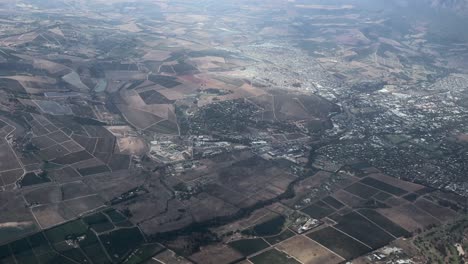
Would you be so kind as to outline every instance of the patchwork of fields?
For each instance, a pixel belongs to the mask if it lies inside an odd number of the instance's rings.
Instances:
[[[468,48],[456,41],[443,41],[439,26],[419,16],[431,12],[422,8],[413,16],[405,8],[421,1],[373,1],[337,0],[325,5],[319,0],[196,0],[93,0],[20,1],[0,0],[0,264],[71,264],[86,263],[277,264],[396,263],[468,262],[468,225],[465,220],[467,187],[465,174],[468,145],[467,74],[464,70]],[[464,26],[454,16],[436,21]]]

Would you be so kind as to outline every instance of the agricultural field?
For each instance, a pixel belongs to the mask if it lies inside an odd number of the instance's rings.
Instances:
[[[308,236],[315,241],[327,247],[334,252],[346,259],[351,259],[361,255],[366,252],[370,251],[370,248],[360,242],[345,234],[332,227],[328,227],[311,233]]]
[[[302,262],[300,262],[282,252],[275,249],[271,249],[271,250],[266,251],[249,259],[252,263],[257,264],[263,264],[275,262],[275,263],[284,264],[298,264]]]
[[[260,238],[256,239],[249,239],[237,240],[230,243],[229,246],[241,253],[242,255],[247,256],[251,255],[262,250],[269,247],[268,246],[268,245],[263,239]]]
[[[95,264],[108,263],[299,264],[372,263],[381,254],[415,257],[413,262],[466,262],[465,223],[467,187],[465,154],[468,147],[466,88],[468,84],[466,30],[467,21],[445,4],[442,11],[434,9],[437,1],[366,1],[344,0],[273,1],[259,0],[214,1],[118,0],[5,1],[0,4],[0,263],[86,263]]]
[[[302,207],[300,214],[289,211],[281,210],[282,216],[265,216],[255,224],[233,236],[237,237],[240,235],[244,238],[227,243],[230,247],[240,252],[251,260],[263,261],[273,255],[284,261],[299,261],[303,263],[340,263],[346,260],[351,260],[393,243],[409,238],[416,232],[427,230],[440,223],[438,219],[425,212],[432,210],[441,210],[446,211],[441,217],[446,217],[445,221],[451,222],[458,218],[460,214],[447,207],[453,202],[447,202],[445,208],[433,202],[435,196],[432,192],[425,190],[423,186],[398,180],[389,181],[385,185],[375,179],[373,174],[363,178],[358,178],[351,176],[345,176],[341,180],[347,184],[339,184],[333,193]],[[416,200],[410,201],[398,198],[407,191],[396,191],[405,189],[421,193]],[[317,219],[321,221],[302,232],[297,226],[305,225],[306,219]],[[348,196],[361,195],[358,201],[349,203]],[[417,230],[409,224],[417,224]],[[382,180],[386,176],[378,175]],[[265,240],[269,245],[265,247]],[[246,251],[247,247],[253,251]],[[301,205],[304,201],[298,201]]]
[[[6,261],[14,259],[19,262],[23,263],[81,263],[85,262],[100,263],[111,263],[118,258],[120,263],[140,263],[135,260],[143,261],[149,259],[164,248],[160,245],[147,243],[138,228],[129,226],[122,229],[111,224],[116,224],[113,219],[107,216],[108,211],[104,211],[106,214],[100,213],[93,214],[80,219],[68,222],[49,229],[45,229],[42,231],[2,246],[2,251],[1,260]],[[105,222],[109,225],[106,229],[102,229]]]
[[[327,263],[325,264],[341,263],[344,259],[316,242],[305,236],[296,236],[293,238],[283,242],[277,246],[278,249],[288,253],[290,255],[302,263],[313,264]]]

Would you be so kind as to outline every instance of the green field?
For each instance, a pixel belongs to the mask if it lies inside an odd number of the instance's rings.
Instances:
[[[270,246],[261,238],[258,238],[254,239],[243,239],[234,241],[227,244],[245,256],[248,256],[264,249]]]

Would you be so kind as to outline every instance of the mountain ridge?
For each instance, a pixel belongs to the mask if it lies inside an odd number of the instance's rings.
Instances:
[[[468,0],[429,0],[431,7],[436,8],[440,8],[451,9],[456,12],[459,13],[467,13],[468,11]]]

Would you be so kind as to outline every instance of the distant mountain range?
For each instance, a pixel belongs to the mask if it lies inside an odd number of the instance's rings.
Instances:
[[[448,8],[458,13],[468,13],[468,0],[426,0],[429,1],[432,7],[439,8]]]

